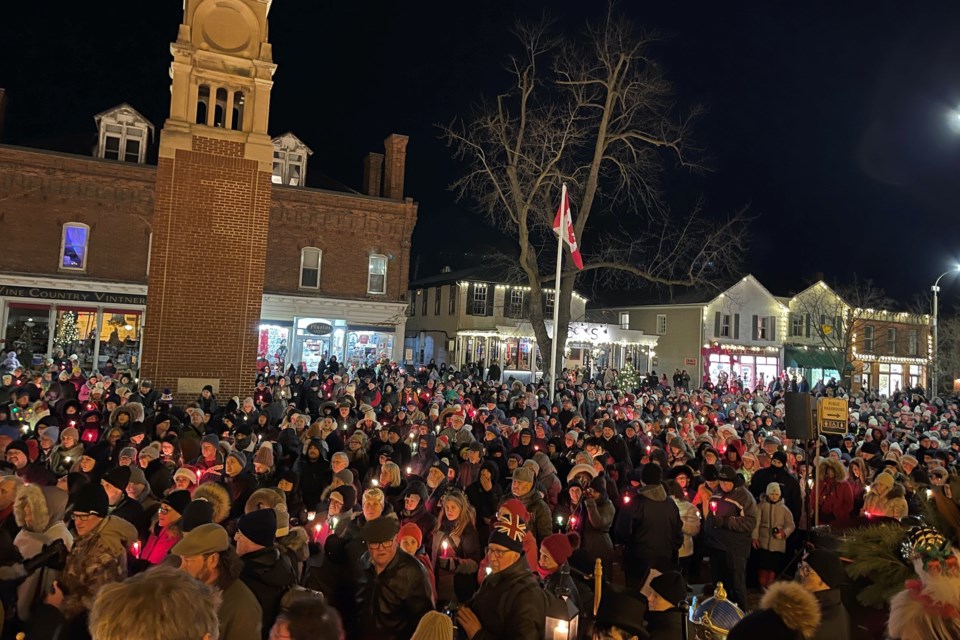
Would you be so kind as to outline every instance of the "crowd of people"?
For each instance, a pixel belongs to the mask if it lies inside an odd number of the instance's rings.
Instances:
[[[325,639],[544,638],[556,607],[577,612],[579,637],[681,639],[692,583],[720,584],[746,616],[738,633],[788,629],[786,637],[850,639],[852,626],[839,594],[848,577],[837,554],[824,550],[803,551],[807,534],[818,523],[840,529],[920,514],[927,502],[959,498],[957,403],[911,388],[888,398],[869,393],[848,394],[837,383],[817,384],[819,392],[849,399],[849,433],[796,442],[784,432],[784,391],[797,386],[787,378],[756,391],[706,381],[700,389],[689,389],[689,376],[627,378],[607,370],[595,380],[571,370],[553,385],[501,380],[498,372],[430,366],[409,370],[384,360],[346,373],[326,363],[322,371],[260,372],[247,397],[218,398],[210,386],[189,402],[124,372],[83,372],[70,360],[50,360],[41,371],[13,370],[2,377],[0,443],[6,463],[0,482],[0,593],[5,638],[22,631],[29,638]],[[927,633],[923,615],[892,638],[949,638]],[[777,603],[798,602],[811,610],[793,625]],[[550,637],[564,637],[571,621],[560,621]],[[945,604],[929,596],[931,613]],[[748,595],[766,590],[760,605]]]

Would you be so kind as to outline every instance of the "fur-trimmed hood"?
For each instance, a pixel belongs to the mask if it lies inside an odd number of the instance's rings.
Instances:
[[[231,509],[231,498],[226,488],[219,484],[212,482],[208,482],[200,485],[196,488],[192,497],[193,500],[203,499],[209,501],[213,506],[213,521],[216,523],[221,523],[229,516]]]
[[[33,484],[26,484],[19,489],[13,506],[15,519],[18,526],[33,533],[42,533],[48,529],[51,520],[45,495],[39,485]],[[29,504],[32,517],[32,526],[27,526],[27,521],[25,515],[25,508]]]
[[[110,414],[108,424],[112,426],[117,424],[117,417],[121,414],[128,414],[130,423],[137,422],[143,422],[145,414],[143,405],[137,402],[133,402],[116,407]]]
[[[817,472],[822,479],[826,477],[825,474],[827,469],[834,469],[837,483],[847,480],[847,472],[842,462],[829,457],[822,460],[817,467]]]
[[[309,542],[309,536],[306,530],[302,527],[290,527],[289,533],[284,537],[277,539],[277,545],[282,549],[290,551],[299,562],[304,562],[310,557]]]
[[[761,599],[760,608],[773,611],[783,622],[787,627],[800,633],[806,638],[812,637],[821,623],[821,613],[819,605],[814,595],[795,582],[774,582]]]
[[[286,512],[286,498],[281,490],[270,488],[262,488],[254,491],[245,503],[244,513],[249,513],[258,509],[267,508],[277,509],[278,505]]]

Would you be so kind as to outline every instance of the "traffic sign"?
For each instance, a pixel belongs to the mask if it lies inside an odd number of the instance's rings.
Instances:
[[[839,435],[843,435],[847,433],[849,417],[849,406],[846,400],[838,398],[833,398],[823,397],[818,400],[817,409],[818,426],[821,433]]]

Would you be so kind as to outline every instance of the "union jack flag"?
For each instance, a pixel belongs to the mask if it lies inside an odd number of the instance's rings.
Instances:
[[[494,526],[497,531],[507,536],[512,540],[522,542],[525,536],[527,530],[526,525],[518,515],[507,512],[498,518],[497,522]]]

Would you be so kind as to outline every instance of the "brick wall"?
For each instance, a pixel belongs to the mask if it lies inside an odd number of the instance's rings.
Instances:
[[[4,240],[0,258],[0,271],[4,272],[140,283],[145,282],[150,225],[153,216],[155,168],[54,153],[0,146],[0,226]],[[83,223],[90,227],[86,272],[59,271],[62,227],[67,222]]]
[[[408,278],[410,239],[416,220],[417,206],[412,200],[396,201],[307,189],[275,187],[270,215],[265,287],[266,292],[302,295],[319,295],[360,299],[397,301],[405,299]],[[300,252],[303,247],[316,247],[323,250],[319,289],[299,289]],[[388,258],[386,295],[371,295],[367,293],[368,260],[371,254],[385,254]]]
[[[219,393],[226,397],[250,392],[252,363],[256,360],[257,329],[260,317],[267,232],[265,223],[270,211],[271,175],[260,171],[257,162],[236,156],[236,144],[195,137],[191,151],[177,150],[175,158],[160,158],[157,171],[153,250],[148,281],[148,299],[143,348],[143,376],[152,378],[156,386],[177,390],[177,377],[220,379]]]

